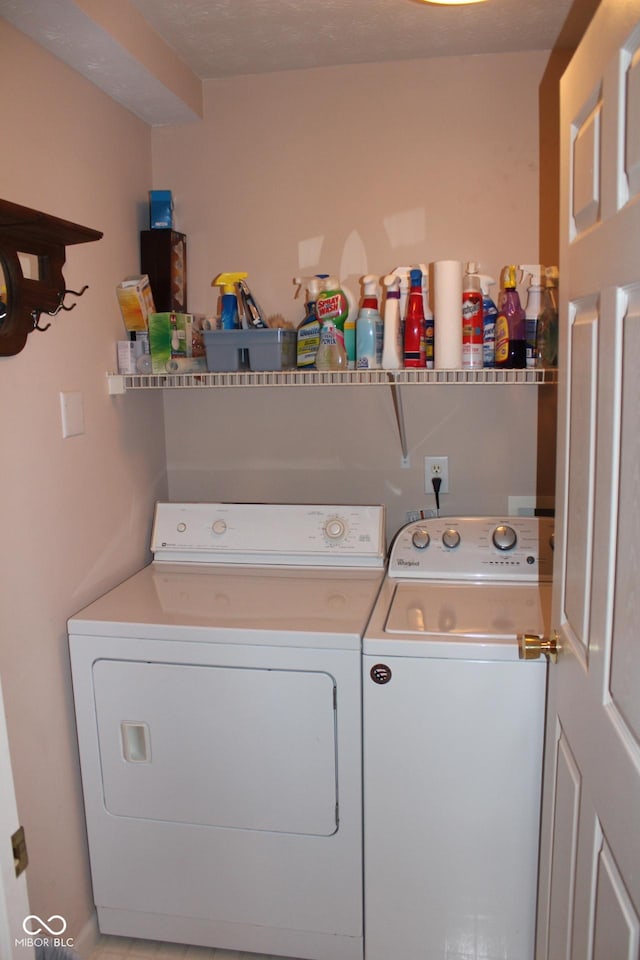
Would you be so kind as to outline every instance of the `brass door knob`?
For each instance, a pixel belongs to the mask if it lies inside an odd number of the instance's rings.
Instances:
[[[530,634],[518,634],[519,659],[530,660],[538,659],[544,654],[551,662],[556,663],[559,649],[557,632],[553,631],[552,635],[548,638]]]

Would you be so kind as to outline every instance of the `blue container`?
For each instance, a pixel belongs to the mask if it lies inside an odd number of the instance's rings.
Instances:
[[[172,192],[167,190],[152,190],[149,192],[150,204],[150,229],[173,229],[173,209]]]

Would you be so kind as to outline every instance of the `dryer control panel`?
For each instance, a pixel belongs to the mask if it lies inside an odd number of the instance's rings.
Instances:
[[[520,581],[532,582],[552,580],[553,567],[554,526],[552,517],[515,517],[463,518],[445,517],[412,522],[400,530],[392,546],[388,573],[390,577],[409,579]]]
[[[161,502],[156,505],[151,547],[155,561],[320,566],[342,566],[385,567],[384,510],[383,506],[276,504],[201,503],[177,503]]]

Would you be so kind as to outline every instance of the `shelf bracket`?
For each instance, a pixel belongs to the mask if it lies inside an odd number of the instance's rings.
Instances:
[[[400,385],[395,372],[391,371],[388,373],[389,381],[399,434],[402,454],[401,466],[405,467],[410,467],[410,461],[406,433],[404,414]]]

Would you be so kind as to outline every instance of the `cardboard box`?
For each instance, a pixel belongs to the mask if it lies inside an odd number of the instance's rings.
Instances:
[[[129,332],[147,331],[148,327],[148,316],[155,311],[155,306],[148,276],[144,275],[126,277],[116,289],[119,304],[125,328]]]
[[[184,373],[206,372],[206,361],[203,348],[202,335],[198,322],[192,314],[163,312],[149,315],[149,336],[152,370],[153,374],[160,374],[177,372]]]

